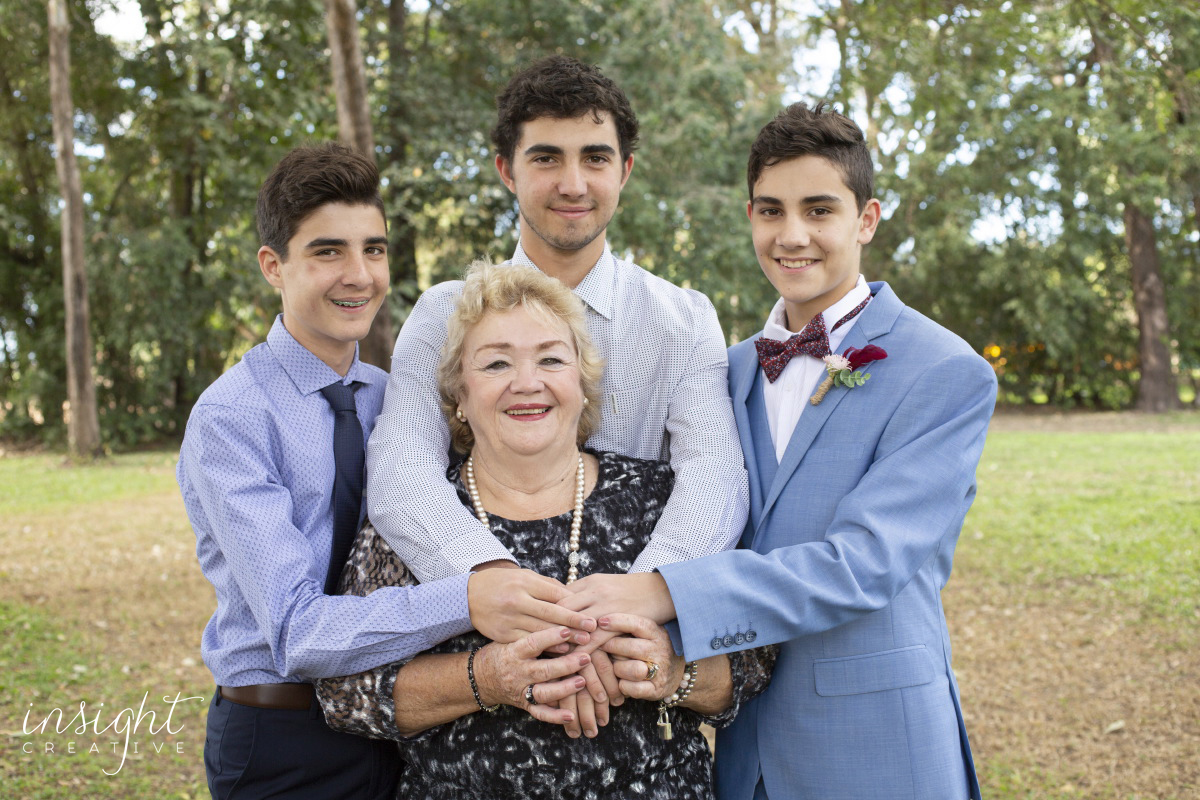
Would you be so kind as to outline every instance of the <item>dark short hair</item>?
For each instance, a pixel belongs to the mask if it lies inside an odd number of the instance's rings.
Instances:
[[[751,201],[754,194],[754,186],[766,168],[787,160],[808,155],[820,156],[838,168],[844,181],[854,194],[859,213],[874,195],[874,173],[872,160],[862,131],[852,120],[821,102],[810,108],[804,102],[797,102],[784,109],[769,123],[760,130],[751,148],[747,169],[747,182]]]
[[[622,162],[626,161],[637,147],[639,126],[637,119],[624,92],[596,67],[564,55],[551,55],[530,64],[515,75],[497,98],[498,120],[491,133],[498,155],[511,162],[524,123],[538,118],[573,119],[589,113],[598,121],[602,113],[607,113],[616,126]]]
[[[321,206],[331,203],[375,206],[386,217],[379,189],[380,175],[373,160],[341,144],[328,142],[318,145],[297,147],[288,153],[273,169],[260,188],[257,199],[256,218],[261,244],[271,248],[286,261],[288,243],[306,218]]]

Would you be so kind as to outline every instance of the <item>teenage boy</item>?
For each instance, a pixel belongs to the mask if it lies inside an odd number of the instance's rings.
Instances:
[[[820,798],[824,800],[961,800],[980,797],[950,658],[950,646],[941,600],[963,519],[975,495],[975,473],[996,396],[996,379],[988,364],[957,336],[904,305],[886,283],[866,283],[860,275],[861,254],[880,221],[880,204],[873,196],[873,166],[861,131],[851,120],[820,105],[794,104],[759,132],[748,162],[748,211],[754,249],[764,274],[781,295],[761,334],[730,349],[730,383],[734,409],[750,476],[751,512],[739,549],[681,564],[663,565],[655,575],[585,577],[566,606],[593,614],[632,610],[679,623],[677,644],[688,659],[779,642],[782,648],[771,685],[717,735],[717,779],[721,800]],[[853,365],[859,352],[873,360],[854,378],[823,386],[842,363],[829,355],[847,353]]]
[[[581,629],[582,617],[555,617],[528,598],[545,579],[527,571],[464,575],[415,587],[381,589],[366,597],[332,596],[361,515],[364,445],[382,403],[386,373],[358,360],[357,342],[366,334],[388,288],[387,237],[375,163],[342,146],[332,144],[293,150],[274,169],[258,193],[259,266],[267,282],[280,291],[283,310],[266,338],[200,396],[189,419],[177,472],[203,572],[216,589],[217,607],[204,632],[201,652],[218,685],[209,709],[204,763],[212,797],[260,798],[392,798],[400,765],[393,744],[334,732],[327,727],[315,699],[312,679],[355,673],[413,655],[473,627],[507,641],[526,610]]]
[[[746,524],[747,481],[727,388],[727,363],[723,336],[712,303],[700,292],[682,289],[612,254],[605,232],[633,167],[639,124],[624,92],[595,67],[565,56],[551,56],[536,62],[513,77],[498,99],[498,121],[492,133],[499,176],[518,201],[521,236],[510,263],[533,266],[570,286],[585,303],[590,333],[606,362],[601,423],[587,446],[640,458],[670,460],[676,476],[674,491],[649,543],[631,568],[640,571],[730,547]],[[482,566],[514,566],[511,554],[466,510],[445,478],[450,434],[441,412],[435,374],[449,316],[462,288],[459,280],[432,287],[419,299],[398,337],[382,414],[367,449],[371,521],[420,580],[442,578]],[[601,657],[595,659],[608,693],[591,684],[594,698],[616,695],[617,687]],[[585,735],[595,735],[596,726],[584,726]]]

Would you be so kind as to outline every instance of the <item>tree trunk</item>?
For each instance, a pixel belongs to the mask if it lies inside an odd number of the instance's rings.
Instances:
[[[1193,205],[1193,221],[1198,233],[1200,233],[1200,191],[1198,191],[1193,193],[1192,199]]]
[[[48,0],[49,30],[50,87],[56,155],[56,167],[64,203],[61,239],[66,329],[68,398],[69,406],[67,417],[69,446],[73,456],[95,457],[102,453],[92,365],[93,356],[89,325],[87,281],[83,248],[84,239],[81,179],[74,151],[73,128],[74,109],[70,92],[69,21],[65,0]]]
[[[404,0],[391,0],[388,16],[388,75],[387,108],[383,135],[385,143],[391,147],[390,163],[395,168],[403,168],[407,162],[411,122],[408,112],[410,102],[407,92],[410,55],[406,46],[407,10]],[[411,307],[418,299],[416,250],[417,242],[416,230],[405,204],[395,202],[391,208],[389,257],[393,290],[399,292],[405,307]]]
[[[326,0],[326,22],[331,55],[332,76],[337,108],[339,138],[344,144],[357,150],[371,159],[375,159],[375,146],[368,102],[363,58],[359,39],[356,0]],[[360,359],[388,370],[395,337],[388,303],[384,301],[369,332],[360,344]]]
[[[1178,407],[1179,403],[1176,385],[1170,362],[1169,330],[1165,291],[1156,245],[1156,238],[1152,220],[1131,202],[1126,201],[1124,214],[1126,246],[1130,257],[1135,307],[1138,320],[1140,375],[1136,404],[1136,410],[1153,413],[1162,413]]]

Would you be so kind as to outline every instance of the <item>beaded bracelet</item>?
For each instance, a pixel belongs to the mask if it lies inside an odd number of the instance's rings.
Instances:
[[[664,740],[669,740],[673,738],[673,730],[668,711],[669,709],[682,703],[690,694],[694,687],[699,664],[694,661],[686,663],[685,672],[678,690],[666,698],[660,700],[658,707],[658,718],[657,725],[659,729],[659,736]]]
[[[481,646],[477,646],[472,648],[469,654],[467,664],[467,672],[472,692],[479,709],[488,713],[494,713],[500,708],[500,704],[487,706],[482,702],[474,673],[473,664],[475,656]]]

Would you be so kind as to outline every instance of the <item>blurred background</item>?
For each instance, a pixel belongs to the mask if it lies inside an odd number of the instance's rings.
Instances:
[[[86,454],[176,440],[199,393],[266,333],[279,305],[257,270],[253,204],[259,183],[276,160],[297,143],[338,137],[372,153],[386,176],[393,292],[363,355],[384,365],[397,329],[420,291],[484,254],[507,258],[516,240],[514,200],[495,175],[489,141],[496,92],[522,63],[561,51],[598,64],[628,92],[642,123],[642,146],[609,235],[615,249],[655,273],[711,296],[731,343],[758,330],[774,297],[752,256],[744,210],[746,153],[756,131],[786,102],[828,100],[863,126],[875,155],[885,218],[863,264],[868,279],[890,281],[904,300],[962,335],[996,367],[1005,406],[1163,411],[1197,404],[1200,362],[1200,13],[1194,3],[1123,0],[956,2],[561,0],[28,0],[0,4],[0,438],[13,445],[73,446]],[[77,200],[67,167],[77,164]]]

